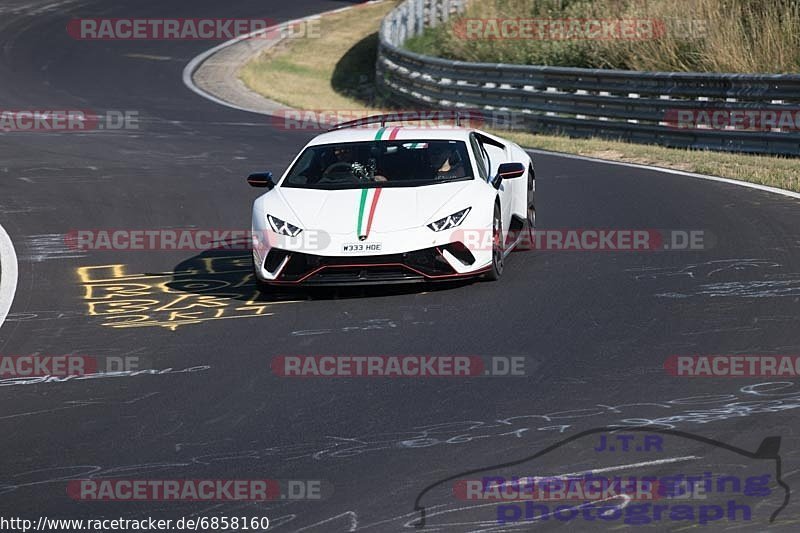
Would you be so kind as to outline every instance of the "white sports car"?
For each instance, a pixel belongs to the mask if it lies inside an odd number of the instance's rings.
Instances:
[[[481,276],[494,281],[501,276],[504,260],[534,225],[534,165],[529,155],[516,144],[478,130],[458,127],[438,128],[387,126],[387,117],[381,116],[341,124],[309,142],[276,182],[269,171],[248,176],[249,185],[270,189],[253,203],[252,230],[254,269],[259,284],[341,285],[398,283],[446,280]]]

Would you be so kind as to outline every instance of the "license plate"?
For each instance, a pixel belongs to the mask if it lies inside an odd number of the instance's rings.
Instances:
[[[342,253],[367,253],[378,252],[382,251],[382,243],[347,243],[342,245]]]

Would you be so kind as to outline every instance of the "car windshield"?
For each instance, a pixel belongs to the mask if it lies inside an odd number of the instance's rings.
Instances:
[[[461,141],[443,140],[404,141],[371,141],[321,145],[308,147],[301,155],[291,169],[283,183],[283,187],[327,189],[345,189],[374,187],[417,186],[469,179],[473,177],[465,143]]]

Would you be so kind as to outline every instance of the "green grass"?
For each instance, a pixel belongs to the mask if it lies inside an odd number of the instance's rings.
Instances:
[[[651,71],[670,71],[800,73],[800,3],[795,0],[537,0],[472,0],[463,16],[451,19],[447,24],[426,30],[423,35],[408,40],[404,46],[415,52],[458,60],[595,68],[612,68]],[[636,40],[616,39],[584,40],[528,39],[464,39],[464,33],[455,30],[464,19],[501,19],[505,18],[554,19],[644,19],[658,21],[663,30],[648,38]]]
[[[356,110],[364,107],[364,103],[375,104],[374,84],[377,32],[380,22],[397,2],[385,2],[323,17],[318,31],[320,37],[289,40],[287,45],[269,50],[243,67],[238,75],[248,87],[277,101],[293,106],[319,110]]]

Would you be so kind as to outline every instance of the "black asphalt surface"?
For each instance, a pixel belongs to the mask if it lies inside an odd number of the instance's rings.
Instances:
[[[509,257],[503,279],[496,283],[259,295],[250,277],[246,252],[77,252],[65,246],[63,236],[72,229],[248,228],[254,191],[243,180],[250,171],[283,169],[311,133],[278,131],[264,117],[219,106],[190,92],[180,80],[185,63],[215,43],[170,41],[80,42],[66,35],[66,22],[73,17],[264,17],[285,20],[347,5],[333,0],[215,2],[207,0],[71,2],[51,5],[5,0],[0,7],[0,108],[134,110],[142,116],[139,130],[80,133],[0,133],[0,223],[12,237],[19,259],[19,281],[11,313],[0,331],[0,355],[85,354],[100,357],[136,356],[163,373],[33,384],[0,385],[0,516],[65,518],[269,516],[276,531],[413,531],[418,507],[426,507],[426,529],[442,531],[508,531],[534,528],[613,529],[622,521],[493,523],[496,508],[467,509],[448,492],[448,478],[521,460],[515,475],[552,475],[673,458],[677,462],[629,468],[637,474],[701,470],[733,474],[761,468],[764,459],[735,453],[723,445],[754,452],[766,437],[780,436],[780,476],[790,488],[800,472],[800,388],[795,380],[764,378],[692,379],[671,377],[661,367],[672,354],[800,354],[800,205],[796,200],[741,187],[652,171],[537,154],[537,217],[540,228],[641,228],[705,230],[714,247],[692,252],[516,252]],[[457,379],[287,379],[274,376],[269,365],[274,356],[322,354],[525,356],[526,377]],[[333,493],[322,501],[236,502],[85,502],[67,496],[68,480],[91,478],[324,480]],[[536,453],[579,432],[609,426],[677,430],[715,442],[668,434],[662,452],[600,454],[596,438],[585,437],[532,460]],[[800,514],[792,498],[771,525],[767,520],[785,497],[776,490],[762,506],[752,495],[753,521],[715,521],[707,529],[794,530]],[[103,298],[111,275],[140,286],[121,308]],[[695,522],[661,520],[650,528],[691,527]]]

